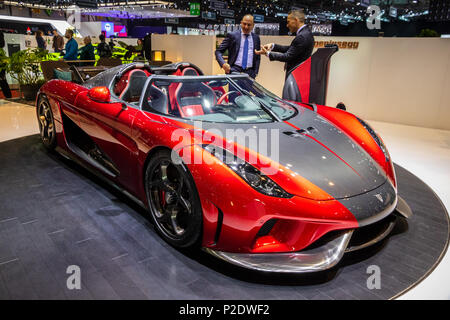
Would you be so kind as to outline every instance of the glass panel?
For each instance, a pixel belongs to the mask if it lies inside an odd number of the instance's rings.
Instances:
[[[295,114],[296,109],[287,104],[248,78],[235,78],[223,76],[225,77],[200,77],[196,79],[176,78],[172,79],[155,77],[145,92],[142,109],[146,111],[152,111],[173,116],[199,121],[238,123],[249,123],[270,122],[290,117]]]

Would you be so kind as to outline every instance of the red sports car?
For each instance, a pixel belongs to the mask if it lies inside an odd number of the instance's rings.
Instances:
[[[179,63],[157,68],[137,63],[112,68],[87,79],[74,67],[75,81],[51,80],[41,88],[36,101],[38,121],[43,144],[76,161],[113,184],[148,210],[157,232],[174,247],[200,246],[208,253],[241,267],[272,272],[307,272],[323,270],[335,266],[345,253],[366,247],[384,238],[392,229],[398,212],[405,216],[411,215],[407,205],[397,194],[396,179],[392,161],[383,142],[367,123],[352,114],[337,108],[282,100],[245,75],[204,76],[196,66],[188,63]]]

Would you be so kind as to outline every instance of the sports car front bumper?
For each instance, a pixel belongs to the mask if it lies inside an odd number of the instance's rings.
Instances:
[[[313,272],[328,269],[337,264],[341,259],[350,241],[353,229],[344,233],[340,236],[320,247],[299,252],[260,254],[244,253],[232,253],[212,250],[206,247],[204,250],[212,255],[231,263],[246,268],[261,271],[287,273],[296,273]]]
[[[341,231],[331,234],[331,240],[329,237],[325,242],[312,248],[296,252],[278,253],[236,253],[213,250],[209,248],[203,248],[206,252],[218,258],[233,264],[244,268],[266,272],[287,273],[304,273],[315,272],[330,269],[338,263],[346,252],[351,252],[365,248],[379,242],[388,236],[394,228],[398,213],[405,218],[410,218],[412,214],[411,210],[404,200],[398,197],[398,202],[397,207],[390,207],[379,213],[384,219],[370,225],[361,228]]]

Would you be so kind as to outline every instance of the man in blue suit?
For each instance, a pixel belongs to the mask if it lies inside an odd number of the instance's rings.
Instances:
[[[254,25],[254,19],[252,15],[248,14],[241,19],[241,30],[229,33],[227,35],[219,47],[215,52],[216,59],[223,70],[228,74],[234,72],[242,72],[247,74],[255,79],[259,71],[260,62],[261,58],[260,55],[255,54],[255,50],[260,50],[260,40],[259,36],[252,32]],[[223,55],[226,50],[228,50],[228,63],[224,60]]]

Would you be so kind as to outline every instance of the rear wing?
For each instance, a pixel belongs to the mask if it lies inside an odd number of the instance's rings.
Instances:
[[[314,103],[322,105],[326,105],[326,101],[330,64],[331,56],[338,51],[338,45],[332,44],[319,49],[308,59],[292,69],[288,71],[283,89],[283,99],[293,101],[308,103]]]

